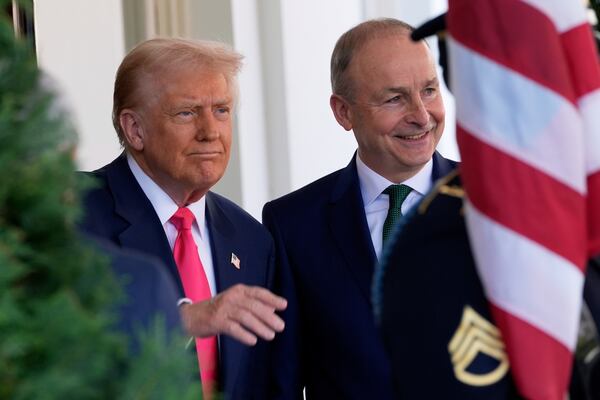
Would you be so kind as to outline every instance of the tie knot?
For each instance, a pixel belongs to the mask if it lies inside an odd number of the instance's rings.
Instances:
[[[183,207],[178,209],[175,213],[169,220],[174,224],[178,231],[181,230],[190,230],[193,222],[194,222],[195,218],[194,214],[186,207]]]
[[[401,184],[399,185],[391,185],[386,188],[383,193],[388,194],[390,199],[389,203],[391,208],[395,209],[399,209],[404,201],[408,195],[412,190],[409,186]]]

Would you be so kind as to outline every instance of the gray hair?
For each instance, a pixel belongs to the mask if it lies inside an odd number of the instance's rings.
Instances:
[[[411,25],[399,20],[391,18],[380,18],[366,21],[357,25],[346,32],[339,38],[334,48],[331,59],[330,70],[330,74],[332,89],[333,93],[344,97],[350,100],[354,97],[352,81],[347,75],[347,71],[354,56],[368,41],[379,38],[395,35],[401,35],[408,36],[414,29]]]

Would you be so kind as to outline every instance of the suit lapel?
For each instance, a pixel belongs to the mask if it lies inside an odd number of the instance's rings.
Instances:
[[[366,219],[356,167],[355,157],[346,168],[342,170],[332,192],[329,213],[329,225],[333,235],[350,271],[361,291],[370,302],[371,298],[371,285],[376,261],[376,257]],[[435,152],[433,156],[432,182],[444,176],[456,167],[456,163],[442,157],[439,153]]]
[[[177,284],[181,294],[183,289],[175,262],[163,228],[152,205],[135,179],[127,163],[124,153],[107,168],[107,182],[113,194],[115,203],[115,212],[129,224],[119,234],[119,240],[122,247],[134,248],[144,253],[156,256],[165,264],[174,280]]]
[[[434,182],[450,173],[458,164],[457,162],[449,160],[443,157],[436,151],[433,155],[432,182]]]
[[[244,239],[237,236],[235,226],[220,206],[218,196],[210,192],[206,196],[206,205],[207,209],[206,216],[210,237],[213,262],[218,291],[220,292],[238,283],[248,281],[246,275],[251,272],[249,268],[245,268],[244,262],[248,259],[243,251],[242,246],[238,245],[239,241]],[[226,336],[221,336],[221,367],[222,381],[227,382],[226,392],[231,393],[238,375],[239,366],[245,362],[243,358],[247,353],[243,344]],[[241,260],[240,269],[235,268],[231,262],[231,255],[234,254]]]
[[[333,189],[329,206],[329,227],[347,266],[364,296],[369,302],[371,297],[371,284],[376,258],[367,223],[356,168],[354,157],[349,165],[342,171]]]
[[[206,204],[207,210],[206,215],[211,243],[211,249],[213,253],[213,261],[218,289],[220,291],[224,290],[238,283],[247,281],[246,275],[250,272],[248,268],[244,268],[244,260],[247,260],[243,247],[237,244],[245,239],[239,237],[234,224],[223,210],[216,195],[210,192],[206,196]],[[240,269],[235,268],[231,261],[232,254],[234,254],[242,261]]]

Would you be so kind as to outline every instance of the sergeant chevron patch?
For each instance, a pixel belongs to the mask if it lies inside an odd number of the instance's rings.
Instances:
[[[460,324],[449,343],[448,347],[456,378],[462,383],[473,386],[484,386],[491,385],[501,380],[509,369],[509,362],[505,351],[505,347],[498,329],[467,304],[464,308]],[[478,360],[482,357],[489,361],[475,366]]]

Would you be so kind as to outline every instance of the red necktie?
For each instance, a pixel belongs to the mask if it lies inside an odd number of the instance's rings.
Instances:
[[[191,227],[195,217],[188,208],[179,208],[175,214],[170,218],[170,222],[177,228],[178,232],[173,252],[186,297],[190,299],[195,303],[210,299],[211,293],[207,278],[199,256],[197,246],[192,236]],[[217,376],[217,340],[216,336],[205,338],[196,338],[196,345],[204,398],[211,399],[214,393]]]

